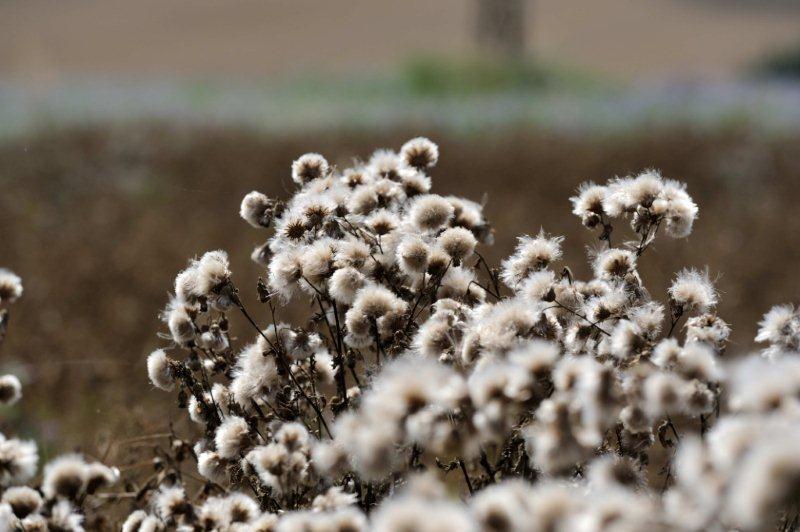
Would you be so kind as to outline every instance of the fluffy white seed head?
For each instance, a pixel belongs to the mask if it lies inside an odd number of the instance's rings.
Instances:
[[[449,222],[452,217],[454,212],[454,207],[446,199],[441,196],[433,194],[427,194],[416,198],[413,203],[410,210],[409,215],[410,220],[414,227],[423,232],[432,232],[442,228]]]
[[[167,325],[171,335],[176,344],[181,345],[185,345],[194,340],[196,335],[196,329],[191,314],[192,309],[180,299],[174,298],[170,302],[162,314],[162,319]]]
[[[5,464],[0,471],[0,486],[6,486],[23,484],[29,480],[36,474],[38,463],[38,453],[36,445],[33,441],[25,441],[14,438],[7,439],[0,434],[0,463]]]
[[[38,491],[26,486],[16,486],[8,488],[3,494],[2,502],[10,505],[15,516],[20,519],[24,519],[27,515],[38,513],[43,503],[42,497]]]
[[[57,458],[46,465],[43,472],[42,491],[46,497],[51,499],[57,497],[69,500],[77,500],[78,496],[82,494],[87,484],[87,465],[82,456],[75,454],[69,454]]]
[[[74,506],[68,500],[61,500],[53,506],[50,512],[49,524],[51,529],[71,531],[79,532],[84,530],[83,526],[84,516],[76,510]]]
[[[554,237],[546,235],[542,230],[536,237],[524,236],[518,238],[518,243],[512,256],[504,260],[502,264],[501,277],[505,284],[516,290],[525,278],[532,273],[543,269],[562,257],[561,245],[564,237]]]
[[[8,374],[10,375],[4,375],[0,377],[0,404],[5,405],[11,405],[17,402],[22,397],[22,388],[19,380],[16,376]]]
[[[693,269],[683,269],[677,274],[668,291],[671,299],[675,305],[679,306],[684,312],[696,311],[700,313],[704,313],[715,307],[718,301],[717,291],[710,279],[707,271],[703,272]]]
[[[11,271],[5,268],[0,268],[0,303],[13,303],[23,294],[23,288],[21,278]]]
[[[637,262],[635,254],[631,251],[615,248],[611,248],[603,251],[596,256],[594,263],[594,272],[596,277],[607,280],[622,279],[627,275],[635,272]]]
[[[292,167],[292,179],[299,185],[303,185],[317,179],[323,178],[328,174],[329,170],[328,162],[322,155],[315,153],[308,153],[303,155],[293,162]]]
[[[793,305],[776,305],[765,314],[759,323],[759,327],[755,342],[769,343],[770,347],[763,353],[772,359],[783,352],[800,352],[800,312]]]
[[[477,244],[477,240],[471,231],[462,227],[453,227],[447,229],[440,234],[437,239],[438,244],[444,252],[448,254],[454,261],[462,261],[470,257],[474,251]]]
[[[601,220],[604,214],[603,203],[606,192],[606,187],[597,185],[592,182],[587,182],[580,185],[577,191],[577,195],[570,198],[573,208],[573,214],[581,218],[583,224],[591,228],[596,226]]]
[[[166,352],[162,349],[157,349],[150,354],[147,359],[147,368],[150,381],[153,385],[165,391],[170,391],[174,385],[174,379],[172,367],[172,361],[167,357]]]
[[[221,458],[234,458],[251,442],[248,424],[243,418],[236,416],[228,416],[216,430],[215,441],[217,452]]]
[[[262,193],[256,191],[252,191],[243,198],[240,208],[240,216],[250,225],[257,228],[269,226],[271,222],[273,204],[269,198]]]
[[[206,252],[201,258],[197,264],[197,286],[199,291],[204,295],[208,296],[211,292],[229,281],[231,274],[229,267],[229,262],[227,253],[220,250]]]
[[[428,267],[429,256],[431,252],[430,246],[421,238],[415,235],[407,235],[401,242],[397,249],[397,256],[398,264],[403,272],[409,275],[420,274],[425,272]]]
[[[355,299],[357,292],[366,284],[366,279],[364,275],[356,269],[351,267],[345,267],[335,271],[331,276],[328,282],[328,292],[335,301],[341,304],[347,305],[351,305]]]
[[[179,515],[188,512],[189,505],[184,488],[180,486],[168,486],[162,485],[155,495],[153,506],[158,515],[165,521],[176,518]]]
[[[418,137],[408,141],[401,147],[400,154],[401,160],[406,166],[422,170],[430,169],[437,164],[439,156],[438,146],[427,138],[423,137]]]
[[[198,471],[203,477],[213,482],[222,483],[226,477],[226,462],[218,453],[211,451],[204,451],[198,455],[197,463]]]

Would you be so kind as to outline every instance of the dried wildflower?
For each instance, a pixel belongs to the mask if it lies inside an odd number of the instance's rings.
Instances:
[[[118,468],[112,468],[98,462],[94,462],[86,465],[86,493],[92,494],[98,491],[96,490],[107,488],[115,484],[120,477]]]
[[[43,504],[43,500],[38,491],[26,486],[9,487],[3,494],[2,498],[2,502],[10,505],[15,516],[20,519],[23,519],[29,515],[39,512]]]
[[[203,295],[209,297],[213,292],[229,282],[231,275],[227,253],[219,250],[207,252],[203,255],[197,264],[197,289]],[[223,306],[220,310],[224,310]]]
[[[652,209],[655,214],[664,216],[666,220],[666,235],[675,238],[685,238],[690,234],[699,209],[685,190],[685,185],[676,181],[666,180],[660,198],[654,201]]]
[[[715,347],[717,349],[722,349],[725,343],[729,338],[731,330],[728,324],[723,320],[714,314],[706,314],[694,317],[688,319],[685,326],[687,342],[703,342]]]
[[[317,496],[312,503],[312,508],[318,512],[327,512],[336,510],[356,504],[357,500],[357,496],[352,493],[347,493],[343,492],[342,488],[334,486],[330,488],[324,493]]]
[[[589,228],[595,227],[600,222],[604,214],[603,203],[606,192],[606,187],[597,185],[592,182],[587,182],[580,185],[577,191],[577,195],[569,199],[573,205],[573,214],[581,218],[582,223]]]
[[[430,247],[424,240],[417,236],[410,235],[403,239],[397,249],[397,254],[398,264],[402,271],[408,275],[419,274],[423,273],[427,270],[430,251]]]
[[[212,482],[223,483],[226,477],[225,465],[225,461],[220,457],[218,453],[211,451],[206,451],[198,454],[198,472],[204,477]]]
[[[122,526],[122,532],[135,532],[140,531],[143,523],[148,518],[148,514],[142,510],[135,510],[126,518]]]
[[[367,218],[365,222],[368,228],[375,234],[379,236],[383,236],[387,235],[399,227],[400,223],[400,218],[392,212],[384,209],[382,209],[373,213]]]
[[[325,177],[329,171],[328,162],[322,155],[315,153],[308,153],[303,155],[292,163],[292,179],[299,185],[303,185],[317,179]]]
[[[0,377],[0,404],[7,405],[11,405],[17,402],[22,397],[21,384],[18,378],[13,375],[5,375]]]
[[[453,206],[443,197],[433,194],[416,197],[410,209],[409,217],[412,224],[420,231],[424,232],[426,231],[431,232],[440,229],[448,223],[452,217],[454,212]]]
[[[490,486],[480,491],[470,502],[470,509],[475,519],[479,523],[483,530],[495,532],[519,530],[524,530],[528,525],[532,516],[533,508],[528,485],[520,480],[509,480],[497,485]]]
[[[800,459],[796,450],[796,441],[784,437],[763,442],[742,458],[743,462],[738,466],[739,474],[734,478],[728,495],[725,510],[732,522],[741,527],[749,529],[755,529],[769,521],[774,512],[790,495],[795,489],[800,476]],[[795,429],[794,436],[798,435]]]
[[[253,401],[269,391],[277,381],[278,371],[274,356],[265,356],[264,348],[258,343],[254,343],[245,347],[238,356],[233,372],[233,379],[229,388],[234,401],[242,408],[250,409]],[[267,337],[271,336],[268,330]]]
[[[50,512],[49,526],[51,530],[62,530],[72,532],[82,532],[84,529],[82,525],[84,518],[68,500],[61,500],[54,505]]]
[[[13,303],[23,294],[23,288],[21,278],[6,268],[0,268],[0,303]]]
[[[283,252],[277,253],[273,258],[269,266],[269,287],[284,301],[288,301],[294,292],[298,283],[302,277],[301,255],[295,249],[290,249]]]
[[[76,454],[68,454],[60,457],[50,462],[45,466],[43,476],[42,491],[47,498],[53,498],[60,497],[69,500],[76,500],[83,492],[87,484],[87,464],[81,456]]]
[[[456,262],[462,261],[470,257],[474,251],[477,244],[477,240],[471,231],[461,227],[453,227],[445,230],[438,236],[437,241],[442,250],[450,256]]]
[[[590,471],[588,475],[589,483],[601,488],[609,488],[620,487],[634,489],[640,489],[646,485],[645,472],[642,470],[641,465],[628,457],[618,457],[605,455],[592,462]]]
[[[728,370],[727,381],[728,401],[730,409],[738,413],[752,413],[756,414],[765,413],[784,407],[789,407],[795,403],[800,392],[800,360],[793,357],[782,357],[773,361],[764,359],[760,357],[746,357],[736,363]]]
[[[150,381],[154,386],[166,391],[170,391],[174,385],[174,379],[172,367],[172,362],[167,356],[163,349],[159,349],[152,352],[147,359],[147,368]]]
[[[543,269],[552,263],[560,259],[562,255],[561,248],[562,237],[550,237],[541,230],[536,237],[524,236],[518,238],[518,243],[512,256],[504,260],[502,264],[501,277],[505,284],[512,288],[516,289],[525,278],[532,273]]]
[[[395,152],[391,150],[380,149],[373,152],[368,162],[368,169],[380,178],[396,181],[399,177],[399,173],[401,160]]]
[[[265,195],[256,191],[249,193],[243,198],[240,209],[240,217],[253,227],[270,227],[274,211],[274,202]]]
[[[470,532],[477,532],[477,526],[470,518],[465,508],[461,505],[443,500],[434,501],[421,497],[407,496],[393,499],[382,505],[375,513],[372,519],[372,529],[376,532],[387,532],[401,530],[414,530],[420,532],[435,532],[448,530]]]
[[[249,444],[250,440],[249,428],[246,421],[242,418],[237,416],[229,416],[224,421],[217,429],[215,436],[215,442],[218,455],[223,458],[232,458],[236,456]]]
[[[190,505],[187,500],[185,491],[182,487],[176,486],[166,486],[162,485],[156,495],[153,505],[157,513],[163,520],[167,521],[176,517],[189,511]]]
[[[196,333],[195,325],[191,314],[193,310],[179,299],[172,299],[162,314],[162,320],[166,322],[172,337],[176,344],[181,345],[187,345],[195,339]]]
[[[612,248],[599,253],[595,259],[594,264],[594,269],[595,275],[599,278],[607,280],[621,279],[630,274],[636,272],[636,257],[633,252],[626,250]]]
[[[438,298],[448,298],[456,300],[465,300],[471,303],[481,302],[485,300],[486,292],[482,287],[477,284],[477,279],[473,271],[459,266],[448,268],[441,280],[437,295]]]
[[[407,169],[400,169],[400,178],[404,193],[407,198],[410,198],[429,193],[432,187],[432,183],[430,178],[419,171]]]
[[[226,515],[225,521],[230,524],[248,524],[255,520],[261,514],[258,504],[250,497],[242,493],[232,493],[223,499],[223,505]]]
[[[368,215],[374,211],[380,206],[378,194],[374,186],[369,185],[357,186],[347,200],[347,208],[349,212],[358,215]]]
[[[402,147],[400,151],[400,157],[405,165],[420,170],[425,170],[433,167],[437,164],[439,156],[438,146],[427,138],[423,137],[417,137],[406,142]]]
[[[684,269],[679,272],[669,289],[670,298],[674,305],[686,312],[695,311],[704,313],[716,306],[718,299],[717,292],[709,278],[707,271],[703,272],[693,269]]]
[[[38,454],[36,444],[31,441],[23,441],[16,439],[7,439],[0,433],[0,466],[0,486],[16,485],[25,483],[35,475],[38,462]]]
[[[696,379],[706,382],[718,380],[721,375],[713,349],[706,345],[701,343],[688,343],[683,347],[676,363],[676,371],[688,379]]]
[[[644,383],[644,392],[645,404],[651,417],[658,417],[669,414],[676,414],[682,407],[682,392],[684,381],[674,374],[657,372],[649,376]]]
[[[603,209],[610,217],[616,217],[634,211],[637,206],[650,207],[663,191],[663,181],[658,173],[654,171],[647,171],[634,178],[618,178],[610,181],[603,199]]]
[[[364,275],[356,269],[351,267],[345,267],[335,271],[331,276],[328,282],[328,291],[336,302],[346,305],[352,304],[355,299],[356,293],[366,284],[366,279]]]
[[[658,367],[665,369],[671,369],[675,368],[681,355],[681,348],[677,340],[673,338],[665,338],[655,347],[651,359]]]
[[[775,358],[785,352],[800,352],[800,312],[792,305],[777,305],[765,314],[759,325],[759,329],[755,341],[770,344],[768,348],[762,353],[769,358]]]

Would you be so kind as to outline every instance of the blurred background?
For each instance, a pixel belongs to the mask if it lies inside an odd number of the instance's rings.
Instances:
[[[290,194],[289,163],[305,151],[318,151],[340,165],[368,156],[375,147],[398,147],[411,136],[426,135],[440,144],[442,156],[433,174],[435,191],[486,200],[486,212],[498,231],[495,245],[485,253],[496,261],[510,253],[517,235],[545,230],[567,236],[566,260],[578,275],[587,275],[586,249],[597,241],[569,212],[568,198],[582,180],[600,181],[655,166],[668,177],[686,181],[702,211],[694,233],[686,241],[659,240],[641,270],[655,296],[662,298],[670,277],[682,266],[708,267],[722,292],[721,316],[735,327],[731,355],[751,348],[757,320],[774,303],[799,300],[800,216],[800,2],[787,0],[341,0],[0,0],[0,264],[23,276],[26,294],[12,309],[10,332],[0,354],[0,370],[21,375],[26,400],[0,413],[0,427],[39,440],[45,454],[75,448],[100,456],[128,437],[164,431],[174,414],[146,380],[145,355],[160,344],[158,315],[176,272],[192,257],[214,247],[228,249],[243,296],[254,302],[258,267],[249,261],[250,250],[266,237],[237,218],[240,197],[254,188],[281,198]]]

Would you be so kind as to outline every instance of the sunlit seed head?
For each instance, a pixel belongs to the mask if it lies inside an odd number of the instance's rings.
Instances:
[[[397,257],[400,268],[408,274],[421,273],[425,272],[428,266],[428,260],[430,252],[430,246],[424,241],[416,235],[409,235],[403,239],[397,249]]]
[[[43,475],[42,490],[46,498],[53,498],[60,497],[69,500],[77,500],[78,496],[82,494],[86,486],[87,480],[87,464],[81,456],[76,454],[70,454],[59,457],[45,465]]]
[[[240,208],[240,217],[253,227],[267,227],[271,224],[273,212],[273,202],[265,195],[256,191],[252,191],[243,198]]]
[[[701,271],[694,269],[682,269],[676,276],[668,290],[671,299],[674,305],[686,312],[695,311],[703,313],[715,307],[718,301],[718,297],[716,289],[710,279],[707,271]]]
[[[298,185],[303,185],[317,179],[325,177],[329,171],[328,161],[321,155],[316,153],[306,153],[292,163],[292,178]]]
[[[8,488],[3,494],[2,502],[10,505],[15,516],[22,520],[30,514],[38,512],[44,502],[38,491],[26,486],[16,486]]]
[[[402,147],[400,151],[400,157],[405,165],[420,170],[425,170],[431,168],[437,164],[439,156],[438,146],[427,138],[423,137],[417,137],[406,142]]]
[[[0,268],[0,303],[13,303],[23,294],[23,288],[21,278],[11,271],[5,268]]]
[[[456,261],[462,261],[470,257],[473,253],[477,244],[477,240],[471,231],[461,227],[453,227],[445,230],[437,237],[437,241],[443,251]]]
[[[443,227],[449,222],[453,215],[454,210],[452,205],[444,198],[440,196],[432,194],[416,197],[408,214],[413,225],[421,231],[434,231]]]
[[[173,362],[167,357],[166,352],[162,349],[157,349],[150,354],[147,359],[147,368],[150,381],[154,386],[166,391],[170,391],[174,385],[174,379],[172,367]]]
[[[0,378],[0,404],[5,405],[11,405],[17,402],[22,397],[22,388],[19,379],[13,375],[5,375]]]

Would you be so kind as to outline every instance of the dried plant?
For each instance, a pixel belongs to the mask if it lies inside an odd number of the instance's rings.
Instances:
[[[438,146],[418,137],[396,152],[379,149],[370,159],[343,170],[331,166],[321,154],[309,153],[293,162],[291,173],[298,190],[285,202],[253,191],[242,200],[240,215],[249,224],[272,234],[251,256],[266,272],[248,292],[259,302],[248,303],[224,251],[209,251],[180,272],[163,314],[165,344],[146,358],[151,384],[174,395],[198,430],[182,437],[170,429],[169,448],[157,450],[154,475],[135,489],[134,510],[124,521],[122,530],[319,531],[754,530],[797,527],[800,456],[792,447],[800,432],[800,313],[791,306],[776,307],[765,316],[756,340],[769,344],[762,353],[725,360],[730,327],[714,312],[720,297],[708,272],[689,268],[677,272],[663,299],[650,294],[636,268],[659,234],[682,239],[690,234],[699,210],[684,186],[651,170],[601,185],[586,182],[572,199],[572,211],[599,241],[588,253],[594,278],[581,282],[562,261],[561,238],[543,231],[519,238],[515,251],[495,269],[480,254],[480,246],[492,244],[493,232],[477,202],[432,193],[429,174],[439,160]],[[307,301],[309,310],[305,323],[285,324],[286,306]],[[251,329],[232,333],[234,313]],[[46,468],[42,494],[53,494]],[[181,467],[196,462],[197,476]],[[68,469],[70,457],[51,466]],[[237,335],[252,341],[238,346]]]
[[[120,471],[97,462],[89,461],[79,454],[67,454],[56,458],[45,464],[41,476],[37,475],[39,463],[38,447],[34,441],[8,437],[0,432],[0,531],[71,531],[84,530],[84,524],[88,523],[90,527],[103,526],[104,518],[101,512],[97,512],[104,502],[97,500],[98,494],[117,482]],[[23,288],[21,278],[9,270],[0,267],[0,346],[5,337],[9,320],[9,306],[22,296]],[[22,398],[22,385],[15,375],[2,375],[0,379],[0,403],[3,407],[12,405]]]

